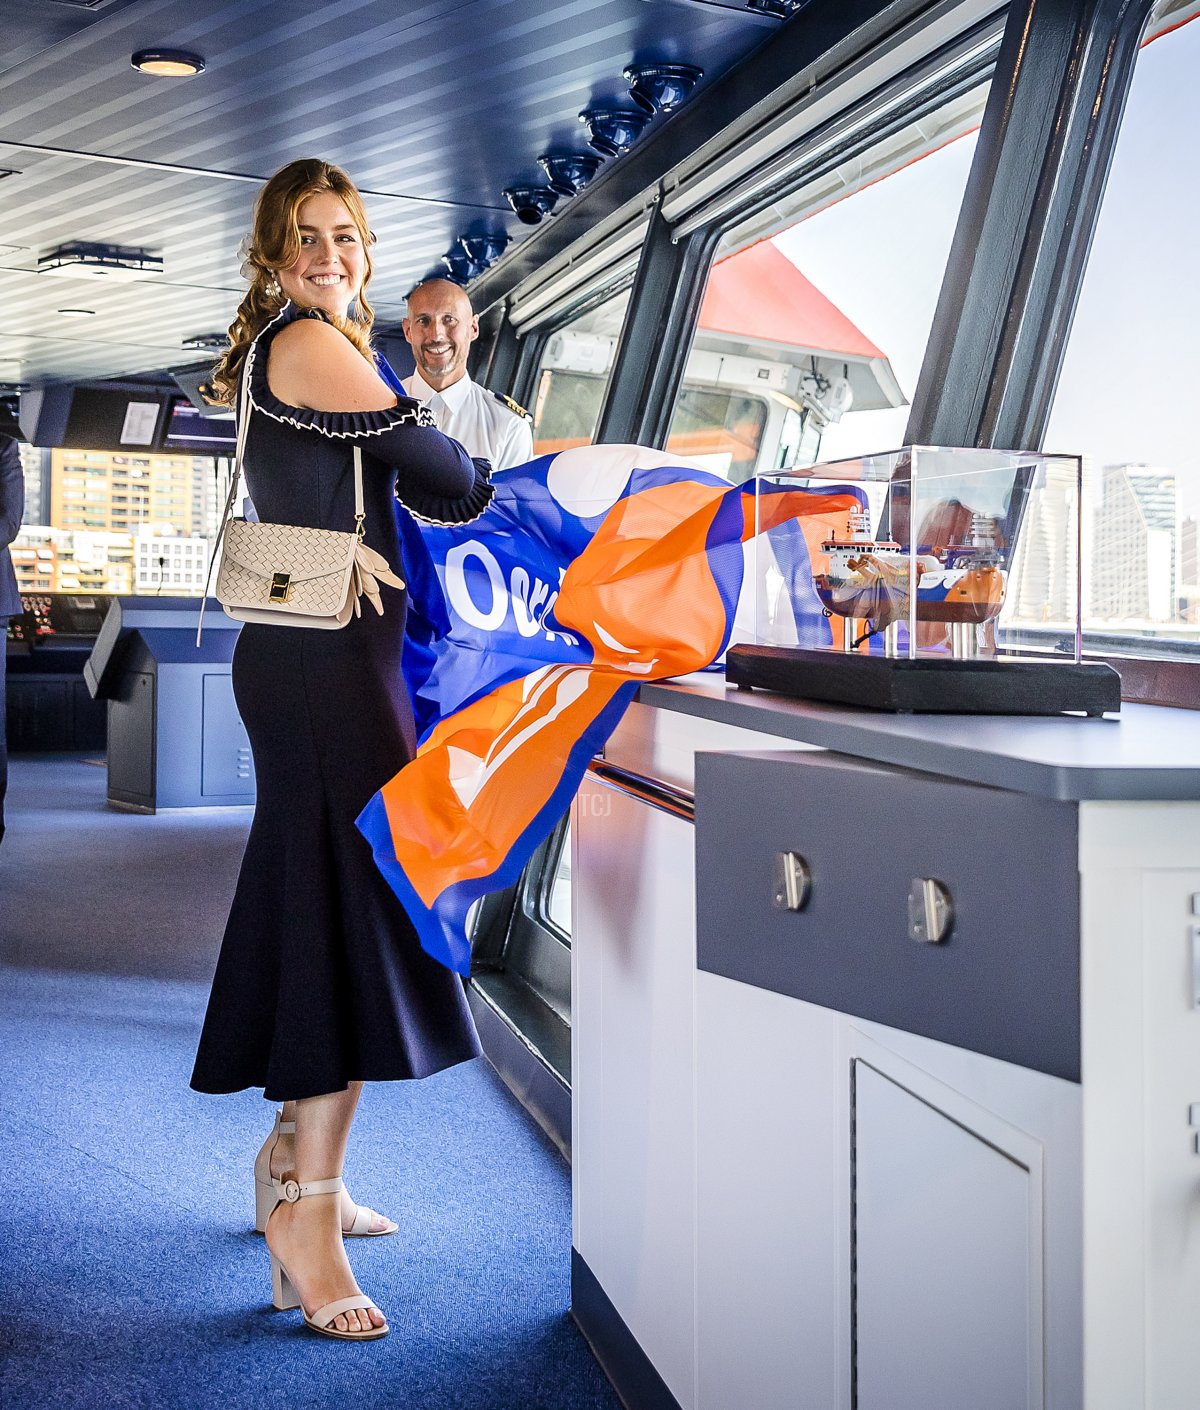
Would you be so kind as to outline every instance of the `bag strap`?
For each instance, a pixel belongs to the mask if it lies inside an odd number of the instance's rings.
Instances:
[[[242,469],[250,417],[249,375],[253,342],[244,360],[235,412],[237,426],[234,459],[227,498],[208,567],[197,627],[196,646],[200,645],[204,613],[215,564],[231,517]],[[365,535],[365,513],[360,446],[356,443],[353,448],[355,519],[355,532],[359,541],[363,542]]]

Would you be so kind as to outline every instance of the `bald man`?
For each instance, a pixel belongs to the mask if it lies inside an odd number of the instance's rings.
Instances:
[[[417,370],[403,384],[406,394],[430,406],[440,431],[460,442],[470,454],[489,461],[495,470],[524,463],[533,458],[531,416],[508,398],[484,389],[473,381],[465,368],[470,345],[479,335],[479,325],[468,297],[461,287],[447,280],[429,280],[417,286],[409,296],[402,330],[412,348]]]

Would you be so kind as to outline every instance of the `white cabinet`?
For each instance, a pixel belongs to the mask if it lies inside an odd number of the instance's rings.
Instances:
[[[572,816],[573,909],[587,921],[576,924],[572,944],[572,1134],[574,1247],[681,1407],[694,1406],[694,1184],[693,1055],[694,879],[690,825],[590,781],[580,790]]]
[[[591,781],[574,809],[573,1064],[575,1247],[630,1342],[657,1375],[623,1383],[629,1410],[1196,1410],[1200,1255],[1200,1093],[1200,803],[1068,803],[799,751],[747,757],[748,783],[738,784],[729,759],[701,763],[697,828]],[[758,747],[742,733],[690,721],[683,745],[645,709],[633,710],[609,757],[688,787],[697,750]],[[906,931],[903,906],[911,878],[943,879],[960,907],[950,944],[918,945]],[[772,863],[784,848],[809,853],[813,899],[802,915],[784,916],[773,903]],[[734,822],[705,843],[705,787]]]
[[[700,1410],[910,1410],[1076,1410],[1081,1403],[1079,1174],[1080,1098],[1078,1085],[715,975],[699,973],[696,982],[696,1281],[697,1405]]]

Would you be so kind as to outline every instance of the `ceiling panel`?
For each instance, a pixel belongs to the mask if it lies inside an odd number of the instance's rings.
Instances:
[[[399,319],[405,292],[460,235],[504,228],[514,240],[528,234],[502,202],[505,185],[541,178],[535,157],[551,146],[587,149],[577,112],[590,102],[627,94],[621,71],[631,60],[674,59],[701,65],[710,81],[775,31],[776,22],[708,0],[437,0],[398,7],[393,0],[234,0],[203,6],[192,0],[109,0],[94,11],[57,0],[0,1],[5,50],[0,59],[0,165],[20,173],[0,181],[0,381],[38,382],[194,362],[180,340],[230,323],[242,290],[236,255],[257,187],[273,170],[300,155],[321,155],[346,167],[364,190],[378,243],[372,296],[381,324]],[[163,256],[164,274],[117,286],[36,274],[37,255],[71,239],[144,246]],[[150,46],[194,50],[208,62],[205,73],[187,80],[152,79],[131,69],[129,54]],[[56,311],[73,305],[94,308],[95,318],[68,321]]]

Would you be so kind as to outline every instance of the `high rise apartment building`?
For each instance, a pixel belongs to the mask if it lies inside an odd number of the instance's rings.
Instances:
[[[1009,573],[1007,615],[1013,624],[1064,629],[1074,626],[1076,612],[1078,557],[1076,530],[1081,506],[1074,461],[1067,460],[1048,470],[1044,481],[1029,491]]]
[[[24,523],[33,525],[44,524],[49,510],[50,451],[20,441],[19,450],[23,473],[25,490]]]
[[[100,531],[132,533],[144,524],[158,532],[191,536],[197,507],[194,502],[195,457],[158,454],[56,449],[51,452],[50,525],[70,531]]]
[[[1176,478],[1172,471],[1146,465],[1124,464],[1105,466],[1097,478],[1090,529],[1090,571],[1085,615],[1095,623],[1167,623],[1176,619],[1178,608],[1178,557],[1179,515]]]

